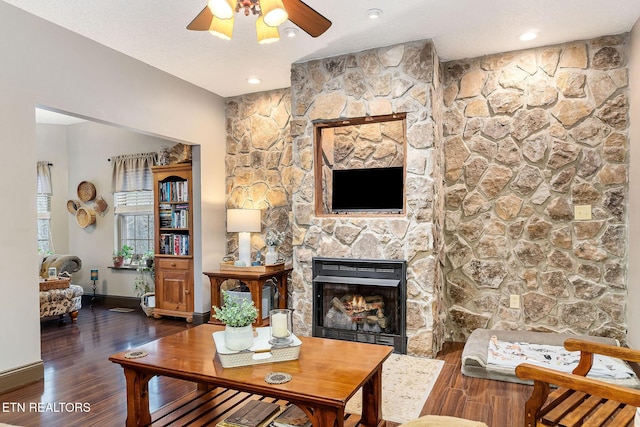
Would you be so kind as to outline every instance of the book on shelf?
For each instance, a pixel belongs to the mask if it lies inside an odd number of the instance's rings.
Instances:
[[[159,200],[162,202],[189,202],[188,193],[188,181],[170,181],[168,182],[161,182],[159,185]]]
[[[292,404],[285,409],[281,414],[274,418],[272,425],[275,427],[310,427],[312,424],[310,420],[306,414],[297,406]]]
[[[160,236],[160,240],[159,245],[161,254],[180,255],[189,255],[190,251],[189,246],[189,236],[184,234],[180,234],[162,233]]]
[[[215,426],[218,427],[267,427],[272,421],[282,410],[281,406],[275,403],[258,400],[251,400]]]

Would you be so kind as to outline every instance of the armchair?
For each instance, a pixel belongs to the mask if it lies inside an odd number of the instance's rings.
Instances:
[[[82,305],[81,300],[83,293],[83,287],[69,283],[68,287],[64,287],[42,291],[39,292],[40,302],[40,318],[52,316],[58,316],[61,318],[68,313],[73,323],[75,323],[80,309]],[[79,257],[71,255],[65,255],[53,254],[45,257],[42,261],[39,275],[41,279],[48,278],[48,269],[55,266],[58,274],[66,272],[70,276],[81,269],[82,263]]]
[[[640,351],[636,350],[571,338],[565,341],[564,346],[568,351],[580,351],[580,361],[572,373],[565,373],[525,363],[516,366],[516,375],[521,379],[534,381],[534,387],[531,397],[526,401],[524,427],[549,426],[601,426],[605,422],[612,426],[631,426],[637,409],[640,405],[640,390],[633,389],[586,377],[592,365],[594,353],[633,362],[640,362]],[[550,392],[550,383],[559,387]]]

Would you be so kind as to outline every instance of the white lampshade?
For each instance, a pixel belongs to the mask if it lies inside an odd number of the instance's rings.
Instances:
[[[262,14],[264,18],[264,22],[269,26],[276,27],[281,24],[285,22],[288,18],[288,14],[281,0],[261,0],[260,3]]]
[[[239,232],[238,253],[238,260],[244,262],[245,266],[251,266],[251,255],[250,232],[257,232],[261,231],[261,210],[257,209],[227,209],[227,232]]]
[[[227,209],[227,232],[261,232],[261,209]]]
[[[266,25],[264,22],[263,16],[259,16],[256,21],[256,30],[258,42],[261,44],[266,44],[275,42],[279,40],[279,35],[278,28]]]
[[[232,17],[234,12],[234,5],[235,1],[231,0],[208,0],[208,6],[212,13],[216,16],[221,19],[228,19]]]

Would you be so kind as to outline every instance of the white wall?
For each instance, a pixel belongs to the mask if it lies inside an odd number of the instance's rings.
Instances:
[[[640,150],[637,146],[640,142],[640,19],[635,25],[631,33],[629,75],[630,89],[630,124],[629,141],[630,165],[629,202],[627,214],[629,219],[628,291],[628,298],[626,307],[628,331],[628,343],[631,347],[640,349],[640,311],[636,308],[640,306],[640,265],[637,261],[640,257],[640,239],[634,238],[640,231],[640,187]]]
[[[0,274],[6,279],[0,280],[0,293],[12,296],[0,312],[0,373],[41,361],[38,289],[35,282],[37,272],[35,190],[36,132],[34,107],[41,105],[176,141],[201,144],[202,237],[201,242],[204,266],[213,267],[225,252],[224,213],[224,144],[225,138],[224,103],[222,98],[29,14],[0,1],[0,94],[0,143],[4,149],[0,161],[1,195],[5,209],[0,209]],[[195,293],[206,294],[199,276]],[[206,311],[208,302],[201,298],[202,311]]]

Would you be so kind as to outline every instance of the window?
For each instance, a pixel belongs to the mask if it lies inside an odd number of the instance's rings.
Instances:
[[[37,213],[38,217],[37,222],[38,250],[41,253],[53,252],[53,247],[51,239],[51,196],[48,194],[37,194]]]
[[[146,252],[154,250],[153,191],[131,191],[129,192],[118,192],[114,194],[115,207],[116,248],[121,248],[125,245],[132,247],[134,254],[140,256]]]
[[[52,183],[50,167],[53,165],[47,161],[37,161],[37,188],[36,192],[37,216],[37,239],[38,251],[42,253],[54,252],[53,243],[51,237],[51,205]]]
[[[156,161],[157,153],[144,153],[140,154],[131,154],[112,157],[115,224],[115,247],[118,251],[125,245],[133,248],[134,257],[138,258],[147,252],[154,250],[154,241],[153,206],[154,200],[153,191],[153,176],[150,168]]]

